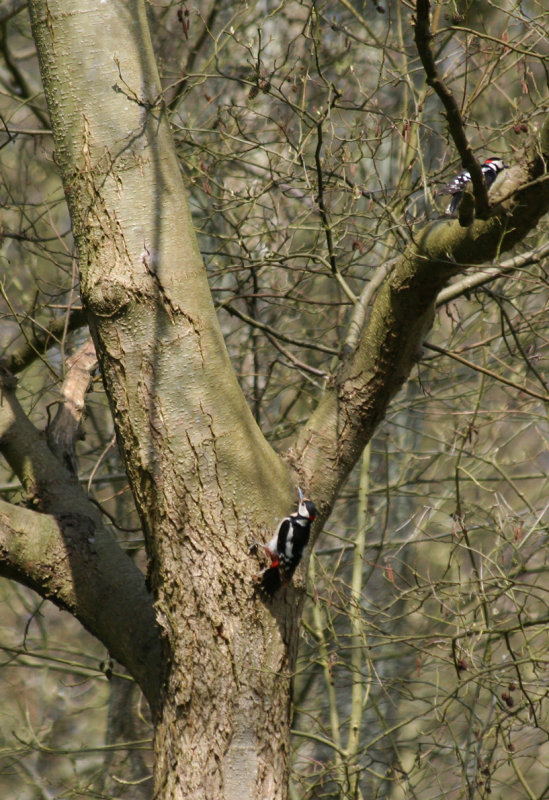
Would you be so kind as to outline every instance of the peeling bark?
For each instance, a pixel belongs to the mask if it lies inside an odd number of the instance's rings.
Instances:
[[[91,384],[92,376],[98,365],[93,341],[89,338],[67,361],[66,373],[62,388],[63,401],[59,405],[56,416],[46,430],[49,447],[52,451],[70,471],[77,475],[77,467],[75,449],[75,443],[78,438],[85,406],[85,396]]]

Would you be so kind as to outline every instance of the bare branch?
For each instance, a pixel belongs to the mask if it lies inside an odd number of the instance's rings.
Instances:
[[[22,371],[49,348],[55,345],[64,333],[78,329],[86,324],[86,316],[83,308],[77,308],[71,310],[68,322],[64,316],[55,320],[46,328],[37,330],[32,337],[27,337],[25,342],[20,348],[4,359],[3,365],[11,374],[16,374]]]
[[[460,155],[463,166],[470,174],[474,192],[477,218],[484,219],[488,215],[490,208],[487,191],[481,169],[473,154],[466,135],[459,108],[453,94],[440,77],[435,62],[430,43],[432,36],[429,17],[430,11],[430,0],[417,0],[415,28],[415,38],[416,46],[425,70],[427,84],[435,90],[445,109],[450,133]]]
[[[492,267],[484,269],[469,275],[442,290],[437,297],[436,302],[437,307],[454,300],[472,290],[487,284],[500,277],[516,270],[542,261],[549,253],[549,242],[543,246],[536,249],[504,261],[497,267]]]
[[[283,334],[266,324],[254,319],[248,315],[240,311],[228,303],[222,306],[228,313],[237,317],[251,326],[260,330],[271,336],[275,339],[297,346],[322,352],[332,355],[338,355],[338,350],[334,348],[316,342],[306,341]]]
[[[519,393],[523,393],[547,403],[549,400],[549,395],[543,395],[518,384],[494,372],[472,362],[452,351],[438,346],[425,340],[424,347],[438,353],[449,357],[468,367],[489,377],[498,382],[502,383],[511,387]]]
[[[12,56],[8,40],[7,32],[4,26],[0,31],[0,45],[6,66],[13,81],[19,92],[40,122],[46,129],[49,128],[49,120],[47,114],[36,104],[35,99],[41,92],[39,86],[35,86],[32,78],[21,69],[16,59]],[[16,13],[21,9],[17,8]]]
[[[358,342],[366,320],[367,310],[375,294],[384,281],[395,264],[383,264],[379,267],[371,281],[366,285],[359,298],[355,306],[349,327],[346,341],[344,346],[347,353],[351,353],[355,348]]]

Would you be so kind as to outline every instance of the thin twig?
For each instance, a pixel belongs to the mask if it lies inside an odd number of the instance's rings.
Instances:
[[[55,320],[48,326],[38,331],[31,337],[22,332],[26,339],[25,343],[14,352],[5,358],[4,365],[13,375],[22,371],[38,358],[42,358],[45,351],[49,348],[59,343],[60,337],[66,332],[78,329],[86,324],[86,315],[83,308],[73,308],[70,313],[67,325],[65,315]]]
[[[239,318],[251,326],[256,328],[272,336],[278,340],[297,346],[320,351],[332,355],[339,355],[339,350],[315,342],[302,340],[295,337],[291,337],[283,334],[270,326],[256,320],[227,303],[219,307],[224,309],[230,314]]]
[[[473,363],[451,351],[428,342],[424,340],[423,345],[426,348],[447,356],[474,370],[490,377],[497,381],[509,386],[518,391],[526,394],[547,403],[549,400],[549,395],[542,395],[527,388],[519,385],[510,380],[503,377],[492,371]]]

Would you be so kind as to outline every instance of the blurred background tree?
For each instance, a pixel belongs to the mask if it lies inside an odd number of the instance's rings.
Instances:
[[[340,497],[311,561],[295,696],[292,798],[481,798],[505,794],[506,800],[549,797],[547,679],[548,624],[547,549],[547,238],[540,226],[508,257],[446,289],[418,371],[395,400]],[[441,215],[447,200],[436,193],[461,167],[438,98],[427,84],[413,38],[414,5],[406,2],[210,2],[205,4],[155,3],[148,10],[169,112],[212,290],[229,352],[252,411],[275,448],[281,449],[311,411],[343,348],[352,348],[357,326],[395,261],[423,222]],[[129,680],[78,623],[17,584],[3,581],[0,792],[8,798],[151,797],[149,723],[137,690],[121,704]],[[43,428],[55,414],[68,357],[86,341],[69,217],[58,173],[25,4],[0,3],[1,295],[0,339],[6,365],[19,377],[19,398],[35,423]],[[442,77],[458,101],[469,140],[479,159],[498,154],[511,164],[520,159],[547,109],[549,11],[534,2],[441,3],[432,7],[433,50]],[[109,520],[120,543],[146,569],[142,538],[100,379],[95,377],[76,454],[80,479]],[[4,467],[1,494],[15,503],[20,495],[18,480]]]

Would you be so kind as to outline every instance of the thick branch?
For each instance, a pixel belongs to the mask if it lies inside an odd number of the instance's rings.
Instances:
[[[291,456],[303,471],[313,496],[325,498],[328,506],[384,415],[389,403],[421,356],[423,339],[433,322],[437,295],[450,279],[468,266],[489,261],[524,238],[549,208],[549,182],[546,178],[544,159],[533,153],[530,165],[508,169],[505,184],[496,194],[496,198],[513,193],[511,198],[496,207],[496,213],[487,220],[476,220],[467,228],[461,227],[457,221],[439,220],[427,226],[414,243],[410,244],[375,300],[368,323],[354,352],[343,362],[339,372],[297,440]],[[549,116],[542,131],[541,142],[549,157]]]
[[[272,485],[273,506],[265,514],[279,514],[294,497],[287,470],[260,432],[235,376],[219,326],[192,223],[164,107],[143,3],[123,4],[128,25],[120,26],[118,6],[111,4],[30,2],[31,18],[55,135],[57,159],[67,194],[79,256],[82,299],[86,307],[120,445],[144,529],[152,565],[151,581],[157,582],[156,564],[162,561],[158,548],[169,530],[168,541],[201,513],[200,504],[223,508],[223,516],[211,529],[216,541],[221,527],[231,524],[220,497],[237,495],[234,486],[250,488],[242,496],[242,506],[264,504],[264,486]],[[70,95],[58,90],[63,85],[72,85]],[[99,69],[102,81],[89,81]],[[74,40],[83,42],[77,53],[73,46]]]
[[[60,607],[72,612],[88,630],[103,642],[111,654],[126,667],[140,685],[154,710],[157,704],[160,685],[160,643],[151,596],[146,589],[144,577],[103,526],[98,511],[83,493],[77,479],[61,465],[49,450],[43,437],[27,418],[16,399],[13,384],[4,376],[3,402],[0,406],[0,450],[22,482],[31,502],[43,513],[39,513],[2,502],[0,506],[0,574],[25,584]]]

